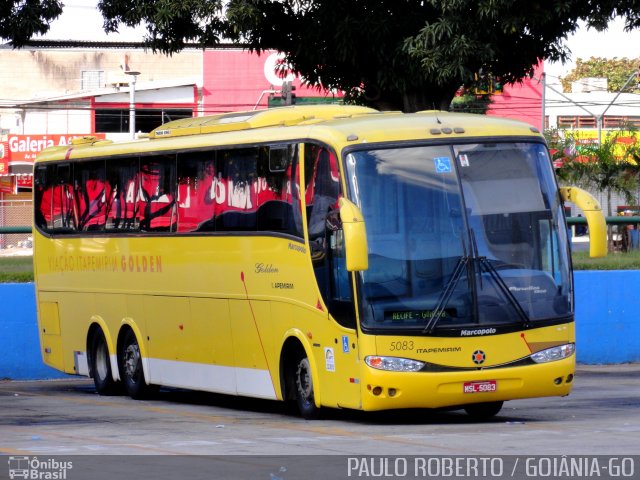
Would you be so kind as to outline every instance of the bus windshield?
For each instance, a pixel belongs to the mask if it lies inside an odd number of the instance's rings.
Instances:
[[[359,274],[362,329],[370,331],[414,330],[435,335],[474,335],[474,328],[503,330],[564,321],[572,317],[572,289],[567,239],[562,209],[546,147],[540,143],[507,143],[498,142],[459,145],[415,146],[350,152],[346,158],[351,197],[364,214],[369,248],[369,269]]]

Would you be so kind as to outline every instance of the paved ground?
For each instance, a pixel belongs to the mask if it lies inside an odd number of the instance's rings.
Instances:
[[[640,364],[615,366],[581,366],[578,371],[574,391],[569,397],[525,400],[507,402],[499,416],[485,423],[473,423],[463,412],[439,412],[409,411],[368,414],[349,411],[330,410],[319,421],[306,421],[290,414],[282,403],[181,391],[161,391],[156,399],[149,401],[135,401],[127,397],[101,397],[95,393],[91,381],[83,379],[29,382],[0,382],[0,454],[13,455],[72,454],[117,454],[276,455],[280,454],[369,455],[436,455],[561,454],[576,455],[597,454],[620,455],[640,453]]]
[[[327,411],[320,421],[305,421],[292,414],[280,403],[174,390],[161,391],[153,401],[135,401],[125,397],[98,397],[90,380],[73,378],[68,380],[0,383],[0,478],[52,478],[70,480],[152,479],[158,480],[182,478],[209,479],[317,480],[379,477],[394,478],[587,478],[640,478],[640,454],[640,433],[640,364],[613,366],[580,366],[570,397],[508,402],[499,416],[485,423],[474,423],[462,412],[401,411],[370,414],[348,411]],[[579,471],[561,470],[572,461]],[[457,471],[452,466],[456,460],[464,461]],[[586,455],[608,455],[614,457],[590,457]],[[470,464],[484,459],[490,463]]]

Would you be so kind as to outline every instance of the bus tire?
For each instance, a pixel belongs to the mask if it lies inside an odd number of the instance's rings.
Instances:
[[[114,395],[119,393],[119,383],[113,379],[113,373],[111,367],[111,361],[105,335],[99,327],[93,334],[91,338],[90,349],[90,369],[96,390],[101,395]]]
[[[310,420],[317,419],[320,414],[320,408],[316,406],[314,392],[311,368],[306,354],[302,353],[297,357],[293,371],[293,384],[297,406],[301,416],[305,419]]]
[[[120,377],[122,380],[126,391],[129,396],[134,399],[144,399],[149,397],[153,392],[153,387],[146,384],[144,374],[140,349],[135,333],[131,329],[127,329],[119,346],[118,357],[118,362],[120,373]]]
[[[504,402],[500,401],[495,402],[491,402],[472,404],[467,405],[464,409],[469,416],[476,420],[485,420],[490,418],[498,414],[502,407]]]

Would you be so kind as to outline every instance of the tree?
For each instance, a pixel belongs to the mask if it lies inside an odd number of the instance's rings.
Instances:
[[[639,184],[640,164],[640,146],[635,135],[636,131],[620,129],[608,133],[599,144],[593,141],[585,144],[578,134],[564,132],[564,138],[556,137],[556,143],[549,146],[555,149],[554,159],[562,158],[562,165],[556,171],[558,176],[563,183],[578,186],[595,191],[607,193],[607,215],[612,217],[613,211],[611,202],[612,194],[616,193],[623,196],[628,204],[637,204],[634,194]],[[612,250],[612,228],[609,224],[609,250]]]
[[[325,86],[346,91],[351,98],[358,98],[375,107],[411,111],[434,107],[447,109],[459,86],[472,86],[479,71],[489,72],[507,83],[514,83],[530,75],[540,59],[565,60],[568,52],[562,42],[568,33],[575,31],[580,19],[588,19],[593,26],[603,27],[614,12],[626,14],[629,27],[640,25],[640,14],[635,7],[636,0],[616,2],[609,0],[571,0],[546,4],[522,0],[459,0],[452,2],[437,0],[384,0],[377,2],[358,0],[347,2],[336,0],[285,0],[278,2],[259,0],[229,0],[229,18],[252,49],[276,48],[288,53],[286,59],[294,70],[313,82],[321,81]]]
[[[285,66],[304,77],[310,84],[345,91],[348,99],[380,108],[413,111],[432,108],[447,108],[459,86],[472,86],[476,74],[482,70],[509,83],[517,82],[531,74],[539,59],[565,60],[569,53],[563,42],[566,36],[576,30],[579,20],[586,20],[589,25],[602,30],[613,15],[625,16],[628,28],[640,27],[640,11],[635,0],[565,0],[561,2],[543,2],[527,0],[349,0],[100,0],[98,6],[106,20],[104,26],[107,32],[117,31],[119,25],[136,26],[145,23],[148,32],[146,43],[151,49],[171,54],[193,42],[203,47],[215,47],[223,39],[240,42],[253,51],[276,49],[285,53]],[[24,44],[23,39],[4,32],[17,48]],[[58,0],[48,0],[51,4],[62,5]],[[27,5],[44,3],[27,0]]]
[[[59,16],[62,12],[63,4],[57,0],[0,0],[0,38],[10,39],[14,46],[20,47],[35,35],[46,33],[49,29],[50,22]]]
[[[386,110],[416,111],[422,109],[442,108],[441,99],[446,98],[448,106],[460,84],[437,85],[422,74],[420,65],[405,50],[402,43],[409,32],[417,32],[424,23],[424,18],[434,16],[437,11],[427,2],[412,0],[353,0],[346,2],[341,0],[268,2],[257,0],[230,0],[228,19],[238,27],[241,36],[251,48],[258,51],[268,48],[274,48],[286,52],[285,62],[310,82],[345,91],[348,99]],[[291,25],[283,36],[281,22]]]
[[[608,90],[611,92],[619,92],[623,87],[631,75],[638,72],[640,68],[640,58],[632,59],[622,58],[620,59],[615,57],[611,59],[597,57],[592,57],[587,60],[578,58],[574,69],[561,79],[564,92],[570,92],[572,83],[583,78],[594,77],[603,77],[608,79]],[[632,82],[627,87],[625,91],[628,93],[640,93],[640,86],[639,82]]]
[[[485,114],[490,107],[492,99],[491,95],[477,95],[467,89],[463,89],[462,93],[455,96],[451,102],[449,110],[456,112],[466,113]]]

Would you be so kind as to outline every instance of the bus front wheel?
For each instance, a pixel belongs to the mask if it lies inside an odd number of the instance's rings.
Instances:
[[[300,413],[303,418],[311,420],[319,418],[320,410],[315,404],[314,389],[313,385],[311,369],[309,361],[305,354],[299,356],[295,366],[293,383],[294,385],[296,402]]]
[[[501,409],[503,405],[502,400],[497,402],[491,402],[472,404],[467,405],[464,409],[469,416],[476,420],[485,420],[494,416],[498,414]]]
[[[90,358],[91,366],[91,372],[96,390],[101,395],[113,395],[119,393],[119,384],[113,378],[111,366],[111,362],[109,352],[104,334],[102,330],[98,329],[92,337],[91,342]]]
[[[127,329],[121,342],[118,354],[118,360],[120,372],[120,376],[122,379],[126,390],[130,397],[134,399],[142,399],[147,398],[152,392],[152,387],[145,382],[140,349],[135,333],[131,330]]]

